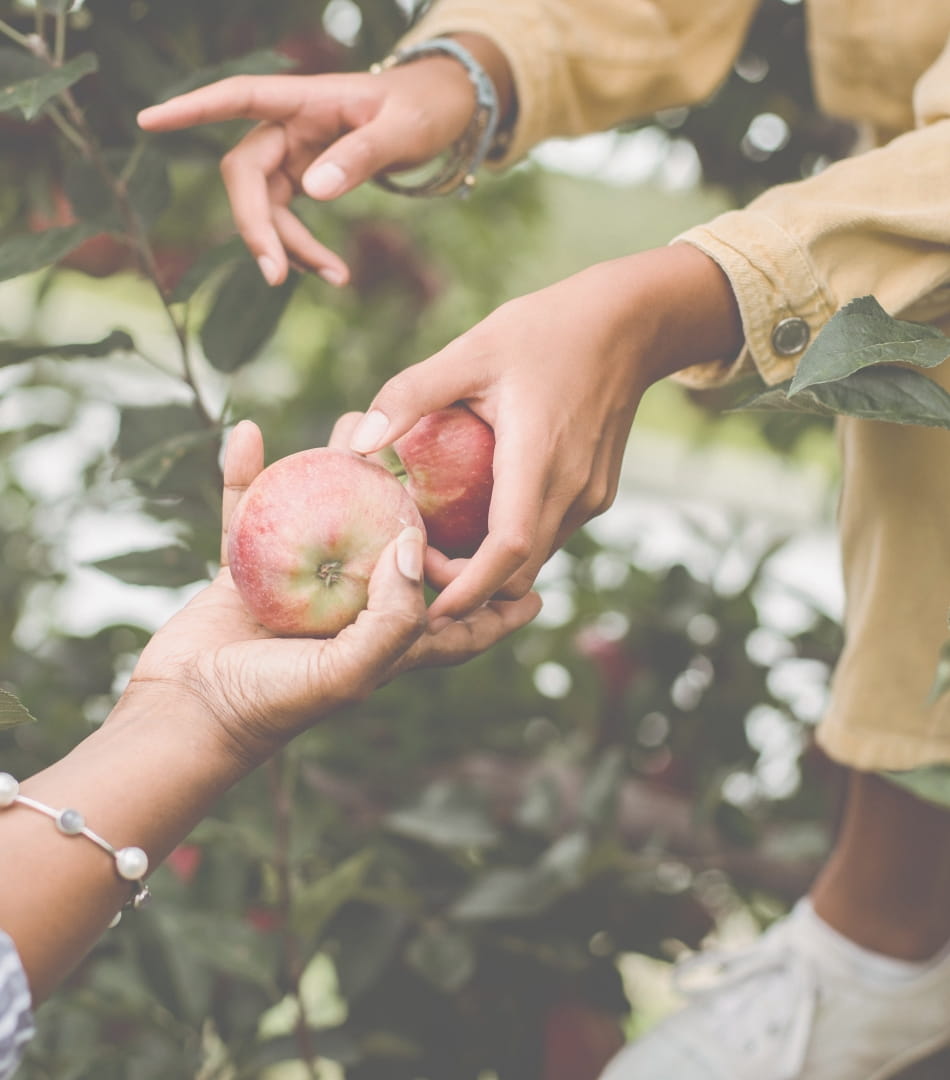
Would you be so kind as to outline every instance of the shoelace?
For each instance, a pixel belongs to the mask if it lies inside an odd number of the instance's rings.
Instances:
[[[741,1030],[759,1030],[775,1044],[770,1060],[775,1065],[774,1080],[800,1080],[810,1038],[818,997],[818,979],[812,963],[780,933],[785,927],[777,928],[746,950],[708,950],[678,962],[673,973],[673,986],[687,999],[706,1006],[722,1022],[721,1031],[737,1030],[730,1025],[741,1025]],[[787,982],[781,996],[782,1009],[777,1007],[774,994],[758,992],[755,983],[762,983],[770,974]],[[740,1052],[751,1053],[758,1043],[744,1038]]]

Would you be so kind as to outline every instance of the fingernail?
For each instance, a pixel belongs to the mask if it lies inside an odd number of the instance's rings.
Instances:
[[[389,428],[389,420],[380,410],[370,410],[362,419],[351,437],[350,448],[358,453],[370,453],[382,445],[385,435]]]
[[[404,577],[413,582],[418,582],[422,580],[424,555],[422,533],[417,527],[411,526],[404,529],[397,539],[396,554],[397,567]]]
[[[330,198],[339,193],[345,182],[346,175],[341,167],[332,163],[324,163],[310,170],[304,175],[302,183],[306,193],[313,198],[318,199]]]
[[[265,255],[259,257],[257,261],[260,271],[266,282],[270,285],[276,285],[278,281],[279,271],[277,264],[271,257]]]
[[[332,285],[337,286],[342,286],[346,279],[344,274],[340,271],[335,269],[328,268],[320,271],[319,274],[323,279]]]

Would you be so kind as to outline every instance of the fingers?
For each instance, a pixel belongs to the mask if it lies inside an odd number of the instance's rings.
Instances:
[[[156,132],[170,131],[193,126],[242,118],[280,122],[294,116],[311,91],[308,76],[270,75],[266,76],[236,76],[224,79],[143,110],[138,115],[138,123],[145,130]]]
[[[352,434],[364,413],[354,411],[343,414],[336,420],[327,445],[332,448],[345,450],[349,448]]]
[[[449,619],[420,638],[398,663],[396,671],[400,672],[419,667],[448,666],[462,663],[485,651],[535,618],[542,606],[540,596],[533,592],[516,601],[492,602],[460,620]]]
[[[349,270],[345,262],[335,253],[315,239],[309,230],[291,210],[283,206],[276,206],[273,210],[273,221],[276,232],[286,252],[297,266],[313,270],[329,283],[335,286],[344,286],[349,280]]]
[[[403,370],[386,382],[374,399],[351,439],[350,448],[365,455],[388,445],[411,428],[422,416],[462,400],[470,400],[483,385],[484,379],[480,373],[480,357],[465,346],[470,335],[463,335],[426,360]]]
[[[247,488],[264,466],[263,438],[259,428],[252,421],[242,420],[231,432],[228,438],[224,457],[223,472],[221,566],[227,566],[227,545],[228,531],[234,510]]]
[[[370,580],[368,604],[355,621],[325,643],[327,652],[332,649],[332,664],[326,655],[321,666],[323,672],[333,671],[336,684],[332,695],[339,700],[354,700],[366,694],[388,678],[403,655],[424,631],[427,622],[422,584],[424,541],[421,531],[414,527],[407,527],[383,552]]]

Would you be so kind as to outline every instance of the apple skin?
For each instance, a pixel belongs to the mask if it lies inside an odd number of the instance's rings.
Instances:
[[[322,447],[294,453],[271,464],[252,481],[232,516],[228,538],[228,555],[232,578],[248,610],[262,625],[277,635],[330,637],[351,623],[366,606],[369,579],[383,549],[408,525],[426,532],[417,508],[401,483],[383,467],[352,452]]]
[[[429,543],[450,557],[468,557],[474,553],[488,532],[488,513],[493,483],[492,463],[495,444],[493,429],[465,405],[457,404],[433,412],[423,417],[405,434],[395,441],[393,448],[405,473],[406,489],[417,505],[427,529]]]

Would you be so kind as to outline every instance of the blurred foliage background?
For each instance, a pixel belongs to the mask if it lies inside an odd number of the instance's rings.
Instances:
[[[298,1080],[587,1080],[619,1044],[666,1008],[657,971],[711,932],[741,937],[775,917],[806,887],[827,845],[838,797],[838,774],[813,751],[811,734],[838,645],[834,589],[820,574],[835,477],[826,422],[720,415],[721,400],[656,386],[644,404],[617,507],[576,536],[542,573],[545,613],[513,640],[460,670],[415,673],[310,733],[232,792],[154,877],[155,905],[111,931],[40,1016],[21,1080]],[[808,87],[800,5],[764,0],[746,52],[716,97],[702,108],[666,113],[574,149],[552,146],[503,177],[487,178],[470,201],[420,204],[366,188],[332,205],[300,205],[301,216],[354,267],[353,285],[342,293],[307,277],[269,291],[234,236],[216,164],[244,128],[227,125],[144,139],[133,119],[140,106],[228,73],[360,69],[387,52],[412,14],[393,0],[202,0],[37,0],[37,5],[0,0],[0,299],[0,679],[40,720],[0,732],[0,767],[23,777],[66,751],[106,715],[149,632],[186,599],[216,560],[221,432],[245,415],[263,427],[269,460],[324,441],[340,412],[363,408],[385,378],[463,331],[505,299],[595,260],[653,245],[773,183],[806,174],[847,149],[851,133],[816,112]],[[4,888],[31,870],[3,867]]]

